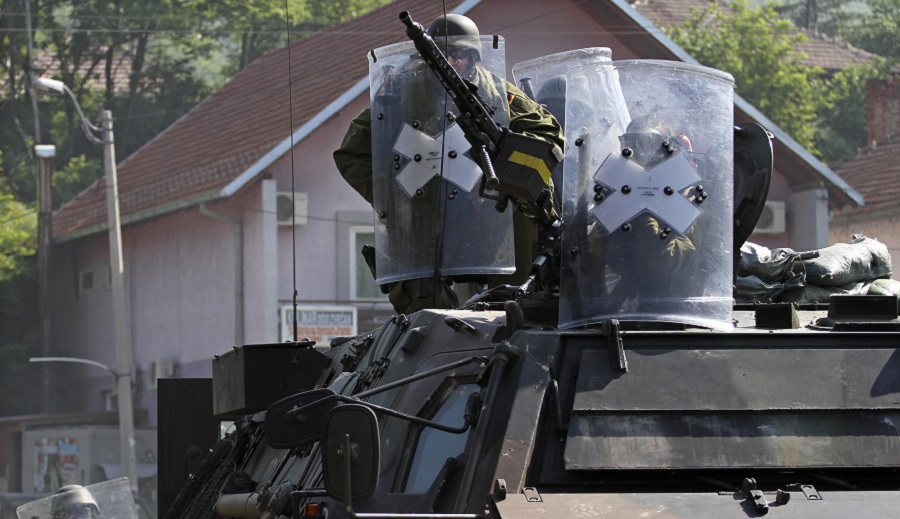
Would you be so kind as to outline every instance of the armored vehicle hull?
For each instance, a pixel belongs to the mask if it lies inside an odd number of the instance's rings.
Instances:
[[[267,411],[240,418],[236,432],[213,451],[206,467],[196,473],[166,517],[399,517],[599,517],[755,517],[888,517],[900,504],[900,448],[900,336],[895,299],[868,296],[832,308],[894,302],[881,321],[845,319],[827,306],[765,305],[735,309],[735,329],[727,332],[660,323],[610,323],[573,330],[558,330],[547,317],[558,311],[553,297],[516,303],[477,303],[464,310],[428,310],[397,317],[372,333],[338,342],[324,356],[329,360],[313,390],[275,402]],[[351,427],[340,428],[342,410],[361,407],[374,412],[372,423],[347,415]]]

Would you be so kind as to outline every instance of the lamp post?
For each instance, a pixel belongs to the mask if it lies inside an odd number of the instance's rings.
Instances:
[[[38,199],[39,214],[38,219],[38,268],[40,320],[41,324],[41,353],[44,357],[50,354],[50,343],[51,325],[49,313],[49,273],[52,211],[51,200],[51,191],[52,163],[55,156],[55,145],[35,145],[34,150],[39,164]],[[42,407],[45,413],[49,411],[50,379],[46,367],[41,371],[42,401]]]
[[[114,371],[110,370],[115,376],[117,384],[117,402],[120,430],[120,442],[123,471],[133,489],[138,488],[135,450],[133,406],[131,389],[132,383],[131,371],[132,361],[131,351],[127,341],[125,321],[124,270],[122,252],[120,219],[112,115],[110,110],[103,110],[99,127],[92,124],[84,115],[78,102],[70,88],[60,81],[47,78],[39,78],[32,84],[36,90],[66,93],[71,99],[78,113],[84,133],[89,141],[103,147],[106,189],[111,280],[115,346],[116,367]],[[98,132],[100,137],[93,133]]]

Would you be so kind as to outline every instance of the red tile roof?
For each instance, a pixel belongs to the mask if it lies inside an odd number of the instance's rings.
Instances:
[[[118,165],[118,184],[123,222],[201,200],[218,197],[221,190],[344,92],[368,74],[366,51],[405,39],[404,28],[397,18],[400,11],[409,10],[416,20],[430,20],[441,14],[442,4],[433,0],[399,0],[360,18],[292,42],[289,51],[287,47],[265,54],[239,73],[229,82]],[[101,178],[57,211],[53,218],[53,238],[65,238],[102,230],[106,222],[105,181]],[[288,53],[292,78],[288,78]],[[447,4],[448,12],[459,2]]]
[[[800,61],[806,65],[817,66],[829,72],[841,70],[850,65],[872,63],[875,56],[867,51],[857,49],[846,43],[819,34],[805,33],[809,41],[798,45],[798,49],[808,57]],[[649,20],[659,27],[671,26],[680,27],[690,17],[692,8],[701,10],[707,8],[711,4],[718,4],[726,10],[727,6],[715,0],[639,0],[632,3],[634,8]]]
[[[128,92],[129,81],[132,64],[132,56],[130,51],[126,50],[116,54],[112,64],[111,73],[113,81],[113,88],[116,93]],[[56,54],[46,50],[42,50],[37,52],[34,58],[34,68],[37,76],[44,76],[59,79],[60,65]],[[76,75],[78,80],[83,80],[90,84],[91,88],[98,89],[105,89],[106,85],[104,67],[105,69],[105,61],[98,62],[91,70],[89,61],[84,61],[80,65]],[[105,52],[108,47],[100,47],[99,51]],[[77,91],[76,85],[67,85]]]
[[[442,3],[432,0],[398,0],[360,18],[293,42],[290,48],[291,82],[288,77],[288,48],[283,48],[266,54],[255,61],[214,94],[203,101],[119,165],[118,176],[122,222],[126,223],[223,196],[223,189],[346,91],[367,76],[368,66],[364,56],[366,51],[406,39],[397,17],[400,11],[409,10],[417,21],[429,21],[441,13]],[[103,230],[106,222],[105,181],[101,178],[53,214],[53,234],[55,239],[66,239]],[[699,0],[670,0],[684,13],[689,12],[685,4],[706,3]],[[668,3],[661,0],[641,1],[657,9],[667,8]],[[447,4],[448,12],[460,2]],[[289,85],[293,100],[289,110]]]
[[[900,206],[897,202],[900,198],[900,133],[889,137],[861,151],[854,157],[834,166],[834,171],[863,195],[866,202],[864,206],[847,209],[834,213],[833,222],[851,221],[861,217],[870,218],[882,215],[900,215]]]

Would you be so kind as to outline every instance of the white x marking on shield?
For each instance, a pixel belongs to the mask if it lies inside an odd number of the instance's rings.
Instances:
[[[480,166],[465,154],[471,148],[461,128],[456,123],[447,128],[445,132],[435,137],[431,137],[406,123],[401,131],[393,149],[410,160],[397,175],[397,180],[408,196],[412,197],[421,188],[436,175],[440,174],[442,142],[446,158],[443,162],[444,178],[468,192],[474,189],[482,174]]]
[[[700,210],[690,201],[681,194],[683,190],[701,179],[683,153],[677,153],[665,161],[648,170],[617,153],[611,153],[594,175],[593,179],[615,190],[607,198],[593,207],[591,211],[610,234],[642,212],[647,211],[664,221],[671,228],[683,235],[700,214]],[[666,194],[666,186],[673,190],[672,195]]]

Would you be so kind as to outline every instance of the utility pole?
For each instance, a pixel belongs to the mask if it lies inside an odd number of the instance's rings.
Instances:
[[[60,81],[47,78],[37,78],[32,85],[34,89],[68,94],[73,102],[82,123],[82,128],[89,141],[103,147],[106,190],[109,246],[109,253],[116,366],[114,373],[116,380],[117,404],[119,417],[121,458],[123,471],[133,489],[138,490],[137,466],[135,451],[134,424],[132,389],[132,357],[126,324],[124,281],[124,265],[122,253],[121,226],[117,182],[117,172],[112,114],[110,110],[103,110],[99,127],[94,125],[85,117],[77,100],[70,88]],[[99,138],[94,132],[100,132]]]
[[[51,193],[53,160],[55,156],[55,145],[36,145],[33,150],[38,160],[39,174],[37,185],[38,215],[38,271],[39,293],[39,307],[41,334],[41,356],[48,357],[50,352],[51,325],[49,307],[49,281],[52,227],[52,197]],[[51,392],[49,372],[47,366],[42,366],[41,389],[41,395],[44,413],[49,414],[51,409],[49,404]]]
[[[117,398],[120,428],[120,443],[124,476],[128,477],[133,489],[138,489],[135,449],[132,389],[132,358],[130,345],[128,339],[125,318],[124,267],[122,255],[121,230],[112,114],[110,110],[103,110],[100,123],[102,134],[107,202],[112,298],[114,321],[116,364]]]

